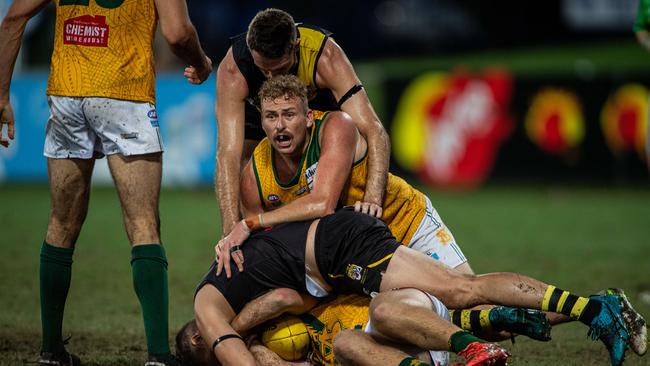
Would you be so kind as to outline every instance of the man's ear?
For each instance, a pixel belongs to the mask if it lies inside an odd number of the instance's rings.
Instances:
[[[306,120],[307,118],[307,127],[310,128],[312,127],[313,123],[313,112],[311,109],[307,109]]]
[[[198,346],[202,345],[203,341],[202,337],[201,337],[200,333],[196,332],[191,336],[191,340],[190,341],[193,346]]]

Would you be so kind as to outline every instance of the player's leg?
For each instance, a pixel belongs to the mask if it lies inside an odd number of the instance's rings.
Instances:
[[[141,305],[150,360],[155,360],[172,364],[168,340],[168,295],[167,262],[165,251],[160,241],[158,205],[162,167],[162,153],[134,156],[112,155],[108,157],[109,166],[116,185],[122,208],[124,223],[132,249],[131,262],[134,288]]]
[[[337,361],[344,366],[352,365],[357,366],[409,366],[414,365],[431,366],[431,363],[423,362],[401,350],[394,345],[378,339],[367,333],[357,330],[352,330],[348,329],[340,332],[334,340],[334,353]]]
[[[74,248],[87,212],[89,197],[89,189],[94,160],[72,159],[53,159],[49,158],[48,165],[51,201],[51,209],[46,238],[41,247],[40,260],[40,289],[42,333],[42,350],[41,361],[51,360],[60,356],[65,359],[69,359],[64,348],[62,328],[64,309],[71,280],[71,273]]]
[[[370,320],[369,324],[372,334],[384,337],[395,342],[414,345],[419,349],[449,351],[471,357],[474,363],[481,362],[505,363],[509,354],[497,345],[491,344],[461,329],[450,322],[449,314],[444,304],[436,298],[416,289],[402,289],[383,292],[374,297],[370,305]],[[448,354],[444,352],[431,352],[431,357],[435,363],[448,363]],[[471,346],[472,352],[464,352],[472,343],[480,343]]]
[[[545,315],[540,311],[520,308],[496,307],[486,304],[470,310],[456,310],[452,319],[455,324],[465,330],[476,332],[481,336],[493,340],[502,340],[511,338],[515,334],[523,334],[538,340],[550,340],[550,329]],[[445,224],[437,211],[433,206],[429,198],[425,197],[426,207],[424,216],[416,231],[409,242],[409,247],[443,263],[461,273],[473,275],[474,272],[455,239],[451,231]]]
[[[47,124],[44,154],[48,159],[48,176],[50,189],[51,205],[47,231],[40,253],[40,289],[42,336],[42,346],[39,365],[76,365],[79,361],[76,357],[69,355],[64,348],[62,329],[65,304],[71,280],[71,270],[75,245],[88,210],[91,177],[94,165],[93,155],[96,136],[88,127],[81,109],[82,98],[54,97],[48,98],[51,113]]]
[[[613,364],[619,365],[622,361],[630,334],[623,318],[622,296],[611,294],[588,298],[578,296],[523,275],[512,273],[494,273],[477,276],[460,274],[420,253],[400,246],[396,251],[387,268],[380,285],[381,290],[402,287],[412,287],[421,289],[434,295],[450,307],[463,308],[487,303],[530,308],[561,313],[590,326],[590,333],[604,342],[610,352]],[[632,333],[633,341],[646,341],[646,334]],[[632,315],[641,316],[632,310],[626,309]]]
[[[84,105],[84,113],[95,132],[101,140],[102,150],[108,157],[108,164],[119,195],[126,232],[132,248],[131,262],[134,288],[142,308],[147,345],[151,365],[168,364],[176,364],[170,352],[168,341],[168,292],[166,255],[160,241],[159,218],[158,206],[162,171],[162,146],[155,108],[152,104],[103,98],[86,98]]]

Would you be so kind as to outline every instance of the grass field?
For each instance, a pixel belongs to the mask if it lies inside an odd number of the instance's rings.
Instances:
[[[646,317],[650,317],[650,303],[641,301],[641,294],[650,292],[650,189],[546,188],[500,187],[465,193],[429,192],[432,201],[464,250],[476,272],[499,271],[518,271],[582,294],[589,294],[608,286],[623,287],[637,307]],[[110,188],[97,188],[92,191],[90,211],[76,250],[72,284],[67,304],[64,333],[72,336],[68,349],[80,355],[87,365],[141,365],[145,354],[143,327],[138,304],[131,285],[130,251],[122,226],[120,211],[115,191]],[[40,340],[38,285],[38,253],[45,231],[49,206],[48,190],[41,186],[0,186],[0,336],[0,365],[18,365],[35,362]],[[164,190],[161,199],[162,232],[169,262],[171,328],[174,333],[192,314],[192,296],[195,286],[212,260],[212,248],[219,231],[218,209],[211,189],[195,190]],[[570,324],[554,329],[551,343],[544,344],[520,338],[514,344],[502,343],[514,353],[512,365],[608,365],[606,350],[600,344],[586,339],[586,328],[580,324]],[[650,357],[640,358],[630,353],[626,365],[649,365]]]

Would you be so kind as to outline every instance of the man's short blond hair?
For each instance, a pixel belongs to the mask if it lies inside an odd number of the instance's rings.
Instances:
[[[304,112],[308,111],[308,106],[307,89],[304,83],[297,77],[293,75],[278,75],[264,82],[259,91],[258,95],[261,103],[268,101],[272,101],[279,98],[291,99],[294,98],[301,100]]]

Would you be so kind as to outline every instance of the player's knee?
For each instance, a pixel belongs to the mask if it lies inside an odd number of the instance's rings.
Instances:
[[[379,301],[371,305],[370,309],[370,318],[374,327],[379,330],[380,330],[389,323],[392,316],[394,316],[395,312],[394,306],[390,302]]]
[[[49,221],[47,230],[46,241],[51,244],[66,247],[74,246],[79,235],[85,217],[78,218],[60,217],[52,215]]]

